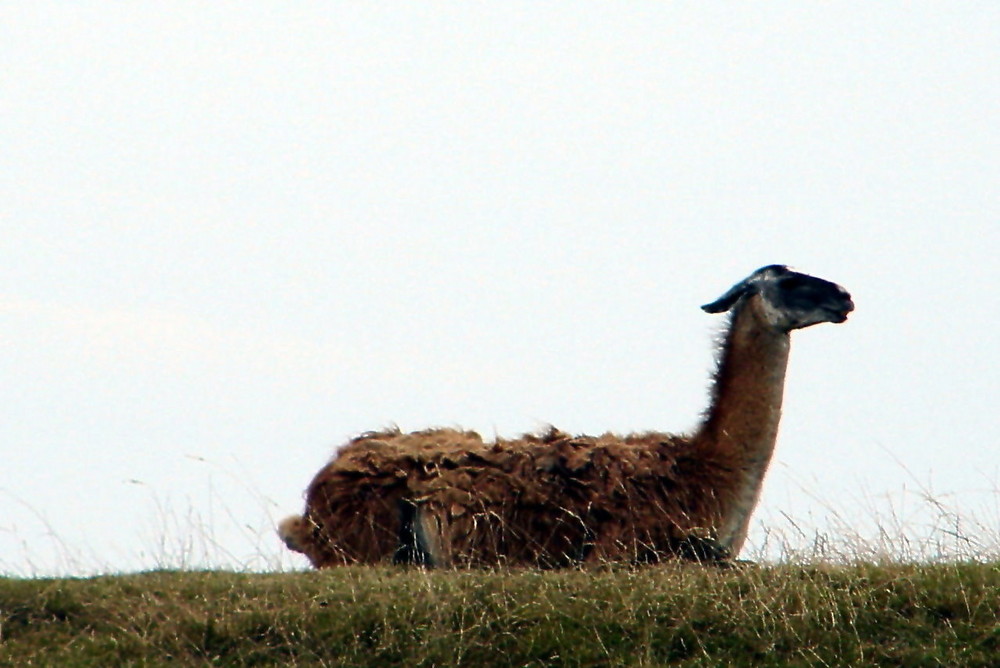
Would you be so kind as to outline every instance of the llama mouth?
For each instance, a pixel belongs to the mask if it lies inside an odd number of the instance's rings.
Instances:
[[[853,303],[848,303],[838,308],[831,308],[827,310],[831,317],[831,321],[838,324],[847,321],[849,313],[853,311],[854,307]]]

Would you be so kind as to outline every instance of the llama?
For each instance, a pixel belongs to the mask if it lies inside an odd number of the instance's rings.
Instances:
[[[611,561],[654,562],[669,558],[726,563],[739,553],[776,443],[791,331],[824,322],[843,323],[854,307],[848,292],[834,283],[790,270],[781,264],[759,269],[702,309],[709,313],[731,313],[720,347],[709,406],[699,427],[690,436],[649,432],[627,435],[571,436],[552,427],[543,433],[485,443],[476,432],[442,428],[404,434],[397,429],[366,433],[352,440],[315,476],[306,493],[306,513],[281,521],[279,533],[289,548],[305,554],[315,567],[392,562],[435,567],[522,565],[557,567]]]

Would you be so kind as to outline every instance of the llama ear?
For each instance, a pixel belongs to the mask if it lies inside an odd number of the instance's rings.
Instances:
[[[748,277],[734,286],[716,301],[701,307],[707,313],[721,313],[729,310],[740,299],[747,295],[756,293],[759,289],[759,285],[763,282],[781,275],[789,273],[788,266],[775,264],[763,267],[755,271]]]
[[[711,303],[701,306],[702,310],[709,313],[720,313],[728,311],[740,298],[755,291],[756,287],[754,283],[749,280],[745,280],[735,285],[721,297],[717,300]]]

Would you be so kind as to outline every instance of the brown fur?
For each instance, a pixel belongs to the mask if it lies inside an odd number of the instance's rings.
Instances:
[[[412,501],[429,520],[439,552],[435,559],[442,564],[531,564],[558,566],[581,560],[603,560],[627,555],[632,560],[652,559],[676,551],[676,543],[716,522],[721,510],[715,495],[688,494],[697,478],[718,479],[719,473],[711,464],[696,461],[691,442],[664,434],[651,433],[628,436],[572,437],[553,429],[542,435],[485,444],[476,433],[443,429],[406,434],[395,432],[368,433],[350,442],[309,486],[305,524],[312,527],[312,536],[298,543],[313,548],[306,553],[317,567],[346,563],[378,563],[392,557],[398,547],[401,527],[400,502]],[[638,508],[649,518],[679,518],[673,523],[635,521]]]
[[[789,347],[789,333],[767,325],[766,305],[755,294],[736,305],[722,347],[710,407],[701,428],[691,437],[652,432],[628,435],[571,436],[552,428],[542,434],[485,443],[477,433],[444,428],[404,434],[397,430],[367,433],[352,440],[316,476],[306,492],[306,515],[286,519],[279,530],[290,548],[304,553],[316,567],[395,560],[439,566],[498,565],[535,565],[547,567],[613,560],[654,561],[671,556],[699,559],[725,559],[739,552],[775,444]]]

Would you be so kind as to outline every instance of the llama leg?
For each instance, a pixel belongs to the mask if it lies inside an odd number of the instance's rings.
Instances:
[[[690,535],[680,540],[673,546],[675,554],[682,559],[702,563],[715,563],[721,565],[731,563],[732,556],[729,550],[714,539]]]
[[[409,564],[424,567],[433,567],[435,563],[427,544],[427,536],[423,526],[418,506],[415,502],[407,499],[399,499],[398,510],[400,514],[400,525],[398,546],[393,557],[393,563],[398,564]]]

